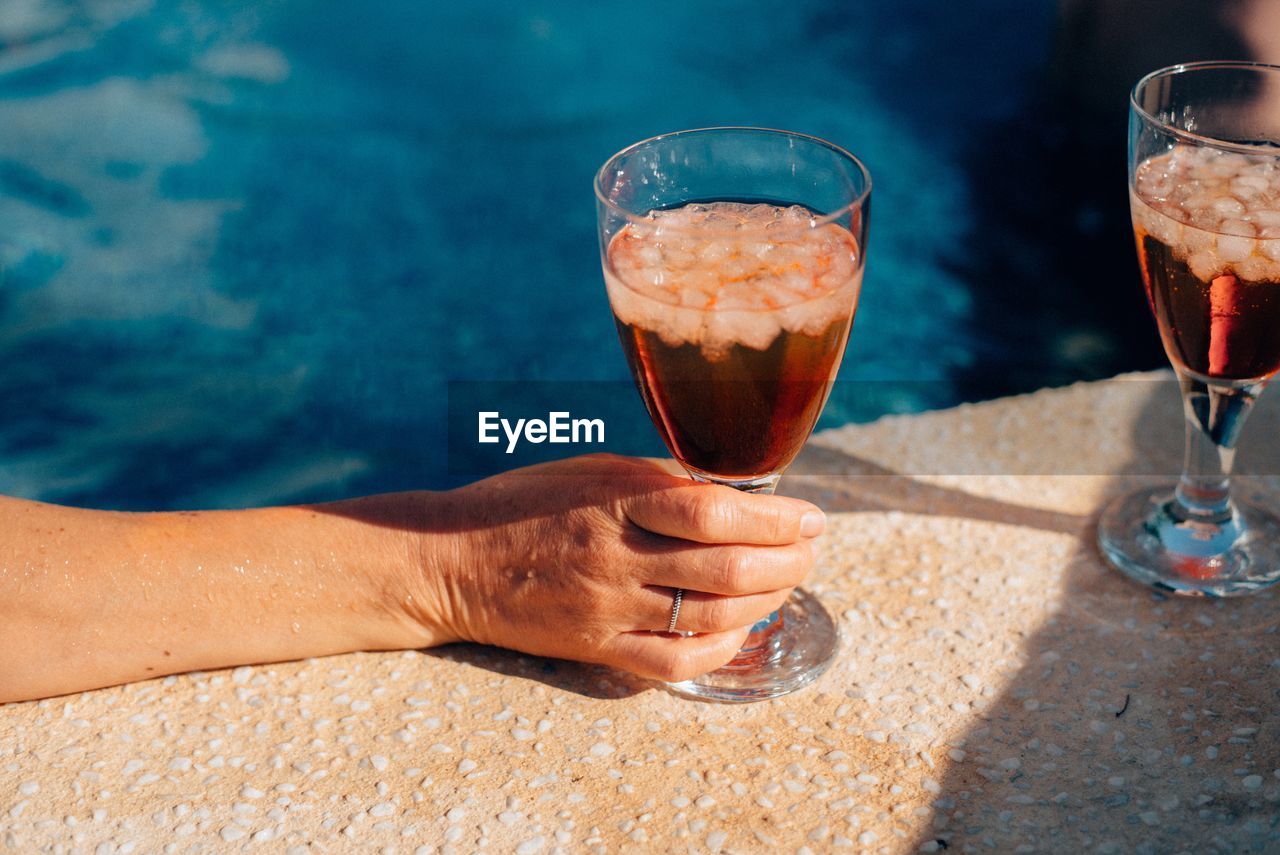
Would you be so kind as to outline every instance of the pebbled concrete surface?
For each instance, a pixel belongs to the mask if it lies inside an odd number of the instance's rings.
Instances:
[[[1147,852],[1273,851],[1280,846],[1280,616],[1273,593],[1223,603],[1174,600],[1140,589],[1103,566],[1093,545],[1093,520],[1106,497],[1178,470],[1182,430],[1176,391],[1165,374],[1147,374],[840,429],[815,436],[784,490],[815,499],[833,514],[821,562],[810,584],[839,619],[845,643],[838,663],[815,686],[784,699],[747,706],[698,705],[616,672],[467,645],[423,652],[367,654],[181,676],[41,702],[0,706],[0,845],[19,851],[458,851],[910,852],[943,850]],[[1243,437],[1239,489],[1280,507],[1280,454],[1273,448],[1276,408],[1264,405]]]

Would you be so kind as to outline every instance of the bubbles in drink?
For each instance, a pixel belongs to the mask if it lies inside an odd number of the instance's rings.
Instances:
[[[642,220],[629,223],[615,236],[607,250],[605,277],[622,344],[645,405],[673,455],[691,470],[718,477],[749,480],[780,472],[795,457],[815,425],[839,366],[851,323],[861,277],[861,259],[853,234],[837,224],[821,223],[809,209],[798,206],[713,202],[654,212]]]
[[[1154,312],[1170,358],[1185,368],[1211,378],[1248,380],[1268,376],[1280,367],[1280,290],[1280,170],[1273,156],[1258,156],[1179,144],[1168,152],[1144,161],[1136,170],[1130,199],[1142,270]]]
[[[659,334],[670,345],[697,344],[709,359],[722,358],[734,344],[760,350],[768,348],[781,332],[816,334],[841,315],[848,316],[856,300],[861,271],[857,244],[848,230],[834,223],[819,224],[815,214],[805,207],[717,201],[655,211],[642,220],[628,224],[610,243],[605,277],[612,306],[619,319]]]
[[[1280,170],[1273,157],[1258,157],[1201,147],[1178,145],[1165,154],[1144,161],[1135,172],[1133,208],[1135,226],[1168,246],[1179,259],[1186,260],[1194,275],[1206,282],[1227,273],[1247,280],[1280,282]]]

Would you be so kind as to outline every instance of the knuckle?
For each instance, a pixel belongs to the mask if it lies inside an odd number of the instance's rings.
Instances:
[[[664,651],[657,668],[660,678],[669,682],[679,682],[694,678],[701,673],[694,658],[688,650],[676,646]]]
[[[788,543],[797,541],[800,536],[800,522],[797,515],[785,509],[778,509],[773,515],[773,534],[776,542]]]
[[[716,535],[729,531],[734,519],[734,514],[727,501],[716,495],[711,495],[719,491],[698,488],[690,491],[688,507],[689,520],[692,528],[696,531],[712,535]]]
[[[745,549],[738,547],[728,547],[718,551],[720,556],[714,581],[717,590],[726,593],[737,593],[744,592],[749,573],[751,562],[750,555]]]
[[[720,631],[734,627],[734,609],[730,599],[722,597],[715,597],[705,602],[705,626],[704,631]]]
[[[816,552],[812,542],[798,543],[791,553],[790,559],[787,563],[789,571],[788,578],[802,580],[810,572],[816,561]]]
[[[771,508],[764,516],[761,527],[774,543],[787,542],[793,539],[788,515],[778,508]]]

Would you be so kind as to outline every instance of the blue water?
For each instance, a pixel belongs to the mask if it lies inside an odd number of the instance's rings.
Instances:
[[[451,484],[443,443],[446,380],[600,380],[626,377],[599,276],[590,180],[613,151],[652,134],[719,123],[787,127],[831,139],[862,156],[875,178],[868,272],[842,379],[930,379],[858,406],[836,400],[823,424],[951,404],[960,396],[948,379],[973,365],[973,289],[945,258],[963,256],[973,193],[963,162],[966,144],[1025,100],[1045,60],[1055,3],[987,0],[976,4],[694,0],[632,4],[571,2],[200,2],[0,0],[0,493],[119,508],[232,506]]]

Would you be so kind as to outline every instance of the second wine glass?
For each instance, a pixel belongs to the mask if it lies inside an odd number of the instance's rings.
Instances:
[[[1154,72],[1138,82],[1130,97],[1129,184],[1132,216],[1142,276],[1163,343],[1180,381],[1186,421],[1186,448],[1183,474],[1177,485],[1148,488],[1117,499],[1103,513],[1097,530],[1101,549],[1112,564],[1131,578],[1165,591],[1194,596],[1228,596],[1250,593],[1280,581],[1280,520],[1267,508],[1231,498],[1229,480],[1238,436],[1257,396],[1280,367],[1280,104],[1280,67],[1240,62],[1208,62],[1176,66]]]

